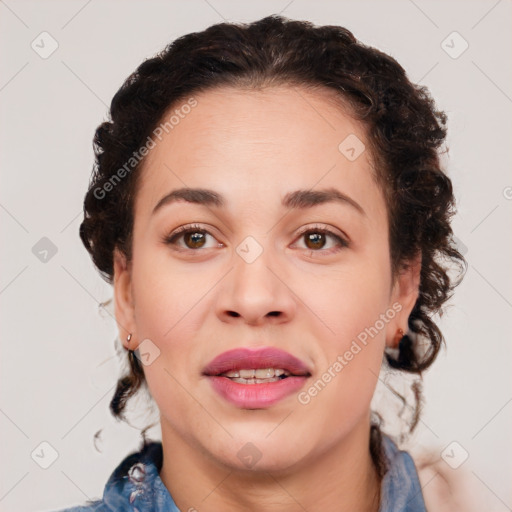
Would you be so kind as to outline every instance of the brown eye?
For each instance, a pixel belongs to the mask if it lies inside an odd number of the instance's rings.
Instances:
[[[303,231],[299,236],[298,242],[295,245],[303,249],[318,253],[321,255],[328,255],[340,251],[341,249],[349,247],[349,242],[344,239],[330,230],[325,228],[316,227]]]
[[[185,245],[189,248],[194,249],[203,247],[205,243],[206,233],[201,231],[189,231],[183,234],[183,238]]]
[[[322,249],[326,242],[326,236],[324,233],[316,232],[310,232],[302,236],[305,236],[306,246],[310,249]]]
[[[215,237],[206,230],[199,226],[191,225],[187,225],[179,228],[169,235],[163,238],[163,242],[168,245],[173,246],[178,250],[193,250],[206,249],[218,247],[222,247],[223,245],[215,239]]]

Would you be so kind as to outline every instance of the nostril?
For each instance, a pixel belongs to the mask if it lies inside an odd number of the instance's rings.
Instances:
[[[271,311],[265,316],[275,317],[280,316],[282,312],[278,311]],[[231,317],[239,317],[242,316],[238,313],[234,311],[227,311],[227,314]]]

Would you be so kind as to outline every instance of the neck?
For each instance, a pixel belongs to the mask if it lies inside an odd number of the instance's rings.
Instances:
[[[306,510],[321,510],[325,512],[354,511],[377,512],[379,508],[380,492],[380,480],[369,451],[369,426],[351,434],[350,438],[330,447],[323,453],[282,471],[242,471],[219,464],[187,444],[167,425],[162,424],[163,464],[160,477],[180,510],[208,512],[221,510],[227,512],[243,510],[256,511],[302,512]]]

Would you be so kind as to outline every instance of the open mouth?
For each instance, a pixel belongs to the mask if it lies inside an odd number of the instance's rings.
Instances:
[[[209,380],[213,388],[219,395],[232,404],[242,409],[263,409],[269,407],[299,390],[311,375],[308,367],[302,361],[288,353],[272,347],[253,349],[235,349],[219,355],[207,365],[203,373]]]
[[[232,381],[242,384],[258,384],[274,382],[284,379],[292,375],[289,371],[282,369],[267,368],[265,369],[249,369],[233,370],[220,374],[219,376],[228,378]]]

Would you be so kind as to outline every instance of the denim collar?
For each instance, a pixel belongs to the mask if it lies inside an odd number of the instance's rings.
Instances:
[[[106,484],[102,501],[97,503],[97,507],[88,510],[126,512],[180,512],[159,475],[163,460],[162,442],[149,442],[138,452],[127,456],[115,470]],[[383,478],[381,486],[381,505],[378,512],[426,512],[421,489],[416,469],[413,460],[407,452],[399,450],[394,442],[388,437],[383,434],[383,446],[388,465],[388,469]]]
[[[411,457],[407,452],[399,450],[395,443],[388,436],[382,435],[384,451],[388,464],[388,469],[383,478],[381,485],[381,504],[378,512],[426,512],[421,486],[418,477],[415,465]]]

